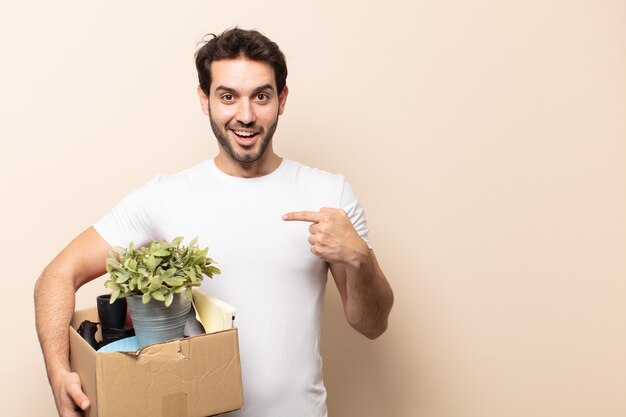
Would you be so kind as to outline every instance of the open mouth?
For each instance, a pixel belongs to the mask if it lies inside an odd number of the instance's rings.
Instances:
[[[235,135],[241,138],[248,139],[246,138],[251,138],[259,134],[258,133],[258,132],[245,131],[237,130],[231,130]]]
[[[240,146],[244,146],[246,147],[254,145],[258,136],[259,136],[259,131],[250,131],[230,129],[235,138],[235,140]]]

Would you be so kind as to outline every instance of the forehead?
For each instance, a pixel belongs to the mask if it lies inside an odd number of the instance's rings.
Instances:
[[[213,91],[219,87],[226,87],[241,92],[252,91],[260,86],[270,84],[276,90],[274,71],[270,64],[260,61],[255,61],[244,58],[237,58],[233,59],[223,59],[215,61],[211,63],[211,90]]]

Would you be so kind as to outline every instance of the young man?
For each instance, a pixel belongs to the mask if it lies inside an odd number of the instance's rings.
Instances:
[[[256,31],[231,29],[210,40],[195,54],[199,79],[198,93],[202,110],[208,116],[219,145],[218,156],[174,175],[159,175],[126,197],[110,212],[71,242],[46,268],[36,284],[35,297],[37,329],[59,416],[79,416],[75,408],[87,409],[91,403],[81,390],[79,376],[68,369],[68,328],[74,308],[74,292],[85,283],[105,273],[105,259],[111,246],[127,246],[131,240],[138,247],[153,239],[168,239],[181,235],[189,239],[199,235],[201,245],[210,246],[211,256],[218,261],[223,274],[205,285],[208,291],[237,308],[245,408],[228,415],[285,417],[326,415],[326,393],[322,378],[319,348],[320,325],[328,267],[339,291],[348,323],[371,340],[384,333],[393,300],[392,291],[369,246],[364,214],[351,188],[342,176],[329,174],[280,157],[273,152],[272,139],[279,117],[284,110],[289,90],[286,84],[287,69],[284,57],[277,45]]]

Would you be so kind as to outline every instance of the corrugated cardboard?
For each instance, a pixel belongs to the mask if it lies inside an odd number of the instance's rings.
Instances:
[[[243,401],[237,328],[147,346],[137,352],[118,352],[98,353],[75,331],[83,320],[98,321],[97,308],[75,311],[70,332],[70,361],[72,370],[80,375],[84,392],[90,399],[92,407],[84,414],[88,417],[202,417],[215,415],[242,408]]]

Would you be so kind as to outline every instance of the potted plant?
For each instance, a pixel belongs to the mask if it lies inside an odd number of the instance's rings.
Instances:
[[[170,241],[152,241],[138,249],[134,248],[134,242],[130,243],[128,248],[112,247],[117,256],[111,251],[106,261],[106,270],[110,274],[104,285],[112,290],[111,303],[122,296],[126,298],[139,346],[155,343],[176,338],[183,337],[183,329],[191,307],[192,287],[200,286],[205,276],[211,278],[220,272],[211,258],[207,257],[208,248],[200,249],[197,244],[198,238],[193,239],[188,246],[182,245],[183,237],[179,236]]]

